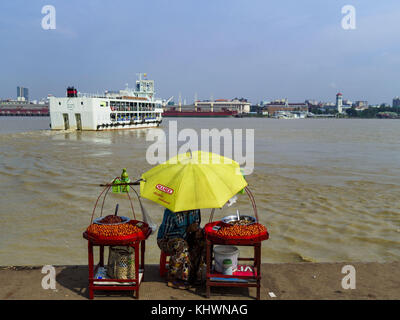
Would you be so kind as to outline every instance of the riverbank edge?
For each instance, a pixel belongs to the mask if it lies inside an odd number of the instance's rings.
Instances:
[[[396,300],[400,300],[400,261],[383,263],[372,262],[292,263],[263,263],[261,269],[261,300],[268,300]],[[42,272],[43,266],[0,266],[0,300],[88,300],[88,270],[86,265],[67,265],[65,266],[54,266],[56,273],[56,290],[42,288],[42,280],[47,274]],[[158,265],[146,265],[144,279],[140,288],[140,300],[208,300],[205,296],[205,286],[194,287],[189,290],[180,290],[167,287],[164,279],[160,277]],[[211,290],[211,296],[209,300],[254,300],[256,293],[255,288],[242,288],[214,287]],[[132,299],[132,292],[99,292],[95,294],[95,299],[104,299],[117,300]],[[353,266],[355,271],[355,289],[345,289],[341,283],[348,283],[348,273],[342,268],[349,265]]]

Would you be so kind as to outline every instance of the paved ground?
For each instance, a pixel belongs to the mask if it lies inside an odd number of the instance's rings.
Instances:
[[[391,299],[400,300],[400,262],[391,263],[316,263],[262,264],[262,278],[261,299]],[[0,299],[46,300],[55,299],[61,300],[68,299],[88,299],[87,280],[87,266],[61,266],[56,268],[56,290],[42,290],[41,281],[44,276],[41,272],[41,267],[0,267]],[[185,291],[167,287],[164,280],[158,275],[158,265],[147,265],[144,279],[140,291],[140,299],[183,300],[205,300],[205,287],[200,287]],[[254,288],[211,288],[211,299],[216,300],[225,299],[229,300],[254,299],[256,293]],[[354,265],[356,272],[356,289],[342,289],[342,278],[347,275],[341,273],[342,267],[348,264]],[[97,293],[94,299],[132,299],[132,295],[128,293]],[[271,298],[270,291],[275,294],[277,298]]]

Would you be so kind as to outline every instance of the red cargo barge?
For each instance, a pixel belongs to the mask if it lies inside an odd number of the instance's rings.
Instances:
[[[48,107],[45,107],[41,108],[0,108],[0,116],[49,116],[49,109]]]
[[[176,108],[170,108],[172,109],[165,110],[163,113],[163,117],[233,117],[237,115],[237,111],[226,110],[218,111],[203,111],[199,108],[196,112],[196,110],[181,111],[174,109]]]

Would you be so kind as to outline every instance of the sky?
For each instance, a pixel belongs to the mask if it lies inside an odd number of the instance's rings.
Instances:
[[[265,100],[287,98],[291,102],[302,102],[307,99],[322,101],[334,101],[336,93],[342,92],[345,100],[367,100],[370,104],[391,103],[394,96],[400,96],[399,72],[400,68],[400,1],[396,0],[301,0],[207,0],[203,1],[187,0],[113,0],[63,0],[1,0],[0,5],[0,99],[16,98],[16,86],[28,87],[31,100],[49,95],[64,96],[67,86],[73,85],[81,92],[93,93],[125,88],[126,83],[133,87],[138,72],[146,72],[155,82],[157,96],[166,99],[172,96],[177,103],[179,93],[188,103],[193,101],[195,93],[199,99],[244,97],[255,103]],[[50,4],[56,9],[56,29],[47,31],[42,28],[42,7]],[[346,30],[342,28],[342,8],[345,4],[355,7],[356,29]]]

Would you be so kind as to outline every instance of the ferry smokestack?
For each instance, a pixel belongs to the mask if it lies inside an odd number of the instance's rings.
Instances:
[[[77,89],[76,89],[72,86],[73,87],[68,87],[67,90],[67,97],[77,97]]]

